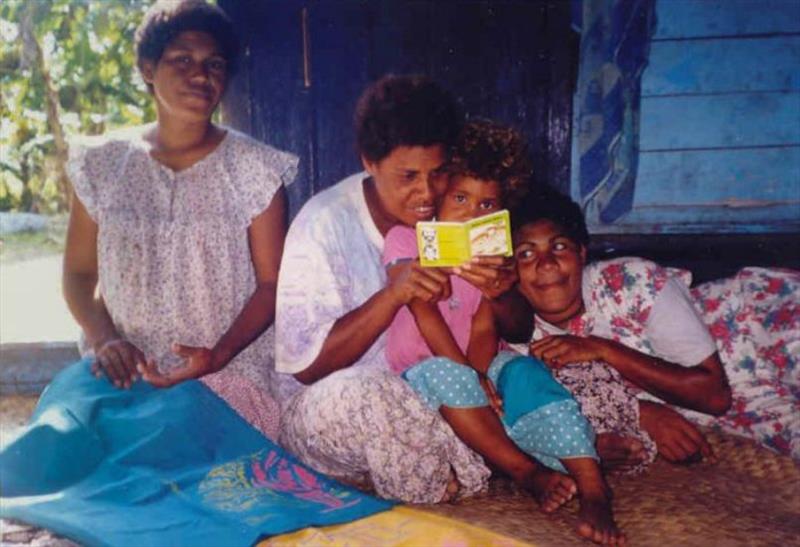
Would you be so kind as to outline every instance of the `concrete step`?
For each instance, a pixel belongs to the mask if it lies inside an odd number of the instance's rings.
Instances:
[[[51,342],[49,343],[17,343],[0,345],[0,395],[34,395],[40,393],[56,374],[69,365],[80,359],[77,346],[74,342]]]

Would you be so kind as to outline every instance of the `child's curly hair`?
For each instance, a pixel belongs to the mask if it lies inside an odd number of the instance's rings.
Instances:
[[[456,143],[450,152],[450,158],[444,169],[450,179],[457,176],[474,178],[485,181],[495,181],[500,184],[505,206],[510,208],[516,205],[527,193],[531,184],[533,169],[526,142],[523,136],[513,128],[486,120],[472,120],[466,123]]]

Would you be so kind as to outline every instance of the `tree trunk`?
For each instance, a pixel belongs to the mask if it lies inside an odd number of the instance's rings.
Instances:
[[[57,201],[57,210],[64,210],[68,207],[71,194],[71,186],[66,171],[66,165],[68,157],[68,145],[65,138],[59,115],[59,99],[58,94],[53,85],[49,70],[46,63],[42,49],[35,35],[33,19],[36,2],[29,2],[25,9],[20,28],[23,45],[23,58],[31,63],[33,70],[38,71],[44,82],[46,105],[47,122],[54,140],[56,180],[59,195]]]

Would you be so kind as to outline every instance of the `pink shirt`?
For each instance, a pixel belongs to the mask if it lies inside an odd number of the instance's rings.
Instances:
[[[413,316],[407,307],[403,307],[396,315],[388,330],[386,354],[390,369],[400,375],[407,369],[425,359],[434,356],[418,329]],[[479,290],[458,276],[451,276],[452,295],[449,300],[439,302],[438,307],[458,346],[466,354],[470,336],[472,320],[480,304],[482,295]],[[418,251],[415,230],[406,226],[396,226],[389,231],[385,239],[382,261],[384,266],[398,259],[408,258],[413,259],[418,258]]]

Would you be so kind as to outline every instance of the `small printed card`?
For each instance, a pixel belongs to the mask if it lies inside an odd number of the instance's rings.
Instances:
[[[417,223],[416,232],[421,266],[431,267],[446,267],[457,266],[476,256],[511,256],[513,252],[512,248],[509,211],[502,210],[464,222],[444,222],[430,221]]]

